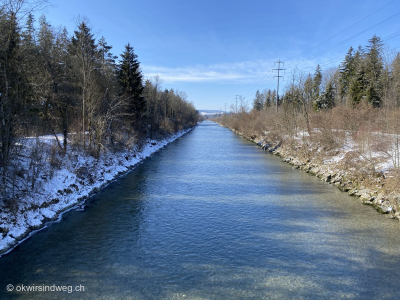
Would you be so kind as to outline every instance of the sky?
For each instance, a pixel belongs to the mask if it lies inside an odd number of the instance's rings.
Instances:
[[[278,68],[277,60],[283,61],[281,68],[280,94],[292,80],[294,69],[305,74],[313,73],[318,63],[324,72],[338,66],[351,47],[365,46],[373,35],[383,38],[388,55],[400,50],[400,0],[337,0],[333,1],[315,0],[305,1],[281,0],[277,1],[259,0],[117,0],[110,1],[98,0],[50,0],[51,5],[44,13],[49,23],[54,27],[65,26],[71,35],[76,28],[79,19],[86,18],[96,38],[104,36],[108,44],[113,46],[112,53],[119,56],[123,51],[126,44],[130,43],[138,57],[144,78],[152,80],[157,74],[161,79],[163,89],[172,89],[186,92],[188,101],[193,102],[197,109],[228,109],[234,103],[236,95],[241,95],[251,106],[256,90],[277,89],[277,71],[272,70]]]

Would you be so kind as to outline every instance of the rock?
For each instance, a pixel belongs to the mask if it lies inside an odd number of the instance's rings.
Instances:
[[[355,195],[359,192],[358,191],[357,189],[351,189],[353,190],[349,190],[349,195],[352,196],[357,196]]]

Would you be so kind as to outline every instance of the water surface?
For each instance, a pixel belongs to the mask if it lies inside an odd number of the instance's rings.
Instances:
[[[0,259],[0,299],[62,299],[66,298],[87,299],[358,299],[396,299],[400,291],[400,225],[338,190],[334,187],[282,163],[278,157],[273,156],[216,124],[205,122],[90,199],[85,213],[72,211],[65,214],[62,222],[54,224],[30,238],[9,254]],[[7,284],[30,286],[84,286],[85,292],[6,292]]]

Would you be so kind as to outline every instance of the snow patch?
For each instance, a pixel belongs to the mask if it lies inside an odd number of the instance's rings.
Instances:
[[[126,173],[136,165],[173,141],[190,131],[189,129],[177,133],[162,141],[148,140],[142,150],[138,152],[134,149],[116,153],[106,153],[98,160],[81,153],[67,153],[68,158],[63,161],[62,169],[56,171],[51,177],[44,174],[39,174],[36,185],[40,187],[33,192],[19,200],[18,211],[13,213],[2,210],[0,212],[0,253],[4,254],[10,252],[13,248],[43,227],[46,221],[55,219],[60,220],[63,213],[71,209],[76,209],[79,203],[82,207],[84,201],[95,192],[107,185],[120,175]],[[54,134],[35,138],[25,138],[20,141],[21,147],[31,148],[36,147],[38,142],[53,146],[55,142]],[[62,134],[57,137],[62,140]]]

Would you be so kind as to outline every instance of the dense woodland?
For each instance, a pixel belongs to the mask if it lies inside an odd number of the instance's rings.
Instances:
[[[86,20],[80,21],[73,33],[69,34],[65,28],[54,28],[46,20],[43,14],[37,22],[32,13],[32,7],[23,1],[3,1],[0,7],[0,175],[0,193],[3,198],[12,197],[16,178],[26,176],[25,171],[21,170],[21,161],[34,161],[33,157],[37,154],[34,149],[28,154],[32,159],[27,159],[26,151],[21,150],[21,138],[54,135],[57,145],[51,150],[58,155],[66,154],[71,148],[99,158],[104,151],[115,151],[133,147],[138,148],[147,138],[156,139],[197,123],[198,113],[192,104],[188,102],[186,94],[172,89],[161,90],[161,79],[157,77],[144,81],[141,71],[139,61],[133,47],[128,43],[120,57],[113,55],[111,47],[103,36],[97,40]]]

